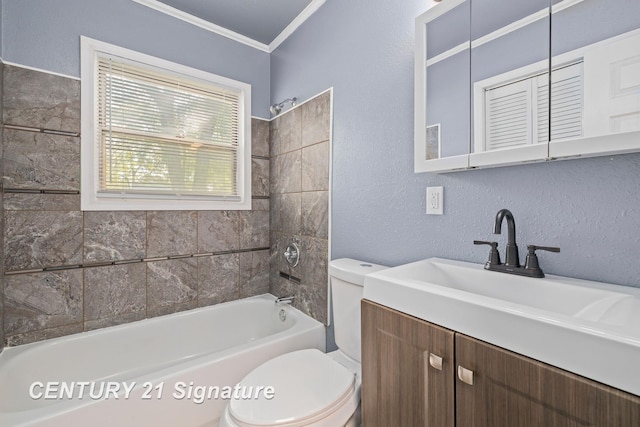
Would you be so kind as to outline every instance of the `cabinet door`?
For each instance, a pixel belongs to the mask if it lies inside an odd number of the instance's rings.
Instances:
[[[424,321],[371,302],[362,300],[362,395],[363,427],[388,427],[392,426],[405,427],[454,427],[454,387],[453,332],[430,324]]]
[[[467,383],[471,378],[469,371],[473,372],[472,386],[458,378],[456,388],[456,408],[457,426],[472,427],[574,427],[582,426],[617,427],[636,427],[640,425],[640,398],[519,355],[460,334],[456,334],[456,359],[457,369],[468,369],[460,374],[466,374]]]

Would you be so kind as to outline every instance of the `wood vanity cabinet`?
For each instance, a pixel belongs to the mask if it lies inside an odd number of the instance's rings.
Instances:
[[[570,427],[587,426],[610,427],[640,427],[640,397],[613,388],[427,322],[363,299],[362,306],[362,393],[363,427],[392,426],[531,427]],[[442,370],[435,369],[429,362],[430,353],[440,354],[443,359]]]
[[[415,426],[446,427],[454,427],[454,367],[453,362],[454,332],[363,299],[362,309],[362,427],[411,427]],[[431,364],[439,366],[441,361],[441,370]]]

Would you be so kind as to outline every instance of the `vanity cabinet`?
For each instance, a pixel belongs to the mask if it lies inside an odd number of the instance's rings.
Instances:
[[[363,299],[362,306],[362,426],[367,427],[411,426],[454,427],[454,367],[453,362],[454,332]]]
[[[363,299],[362,306],[362,402],[364,427],[392,426],[537,427],[570,426],[635,427],[640,426],[640,397],[610,387],[441,327]],[[430,365],[430,354],[438,354],[442,359],[442,370]]]

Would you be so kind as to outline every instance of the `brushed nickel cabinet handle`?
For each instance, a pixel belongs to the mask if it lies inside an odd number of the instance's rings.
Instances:
[[[429,356],[429,364],[434,368],[438,370],[442,370],[443,366],[443,358],[432,353],[430,353]]]
[[[457,373],[459,380],[469,385],[473,385],[474,381],[474,372],[459,365],[457,371]]]

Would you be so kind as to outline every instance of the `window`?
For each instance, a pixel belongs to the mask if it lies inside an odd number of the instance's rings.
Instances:
[[[82,37],[82,210],[119,210],[250,209],[250,85]]]

